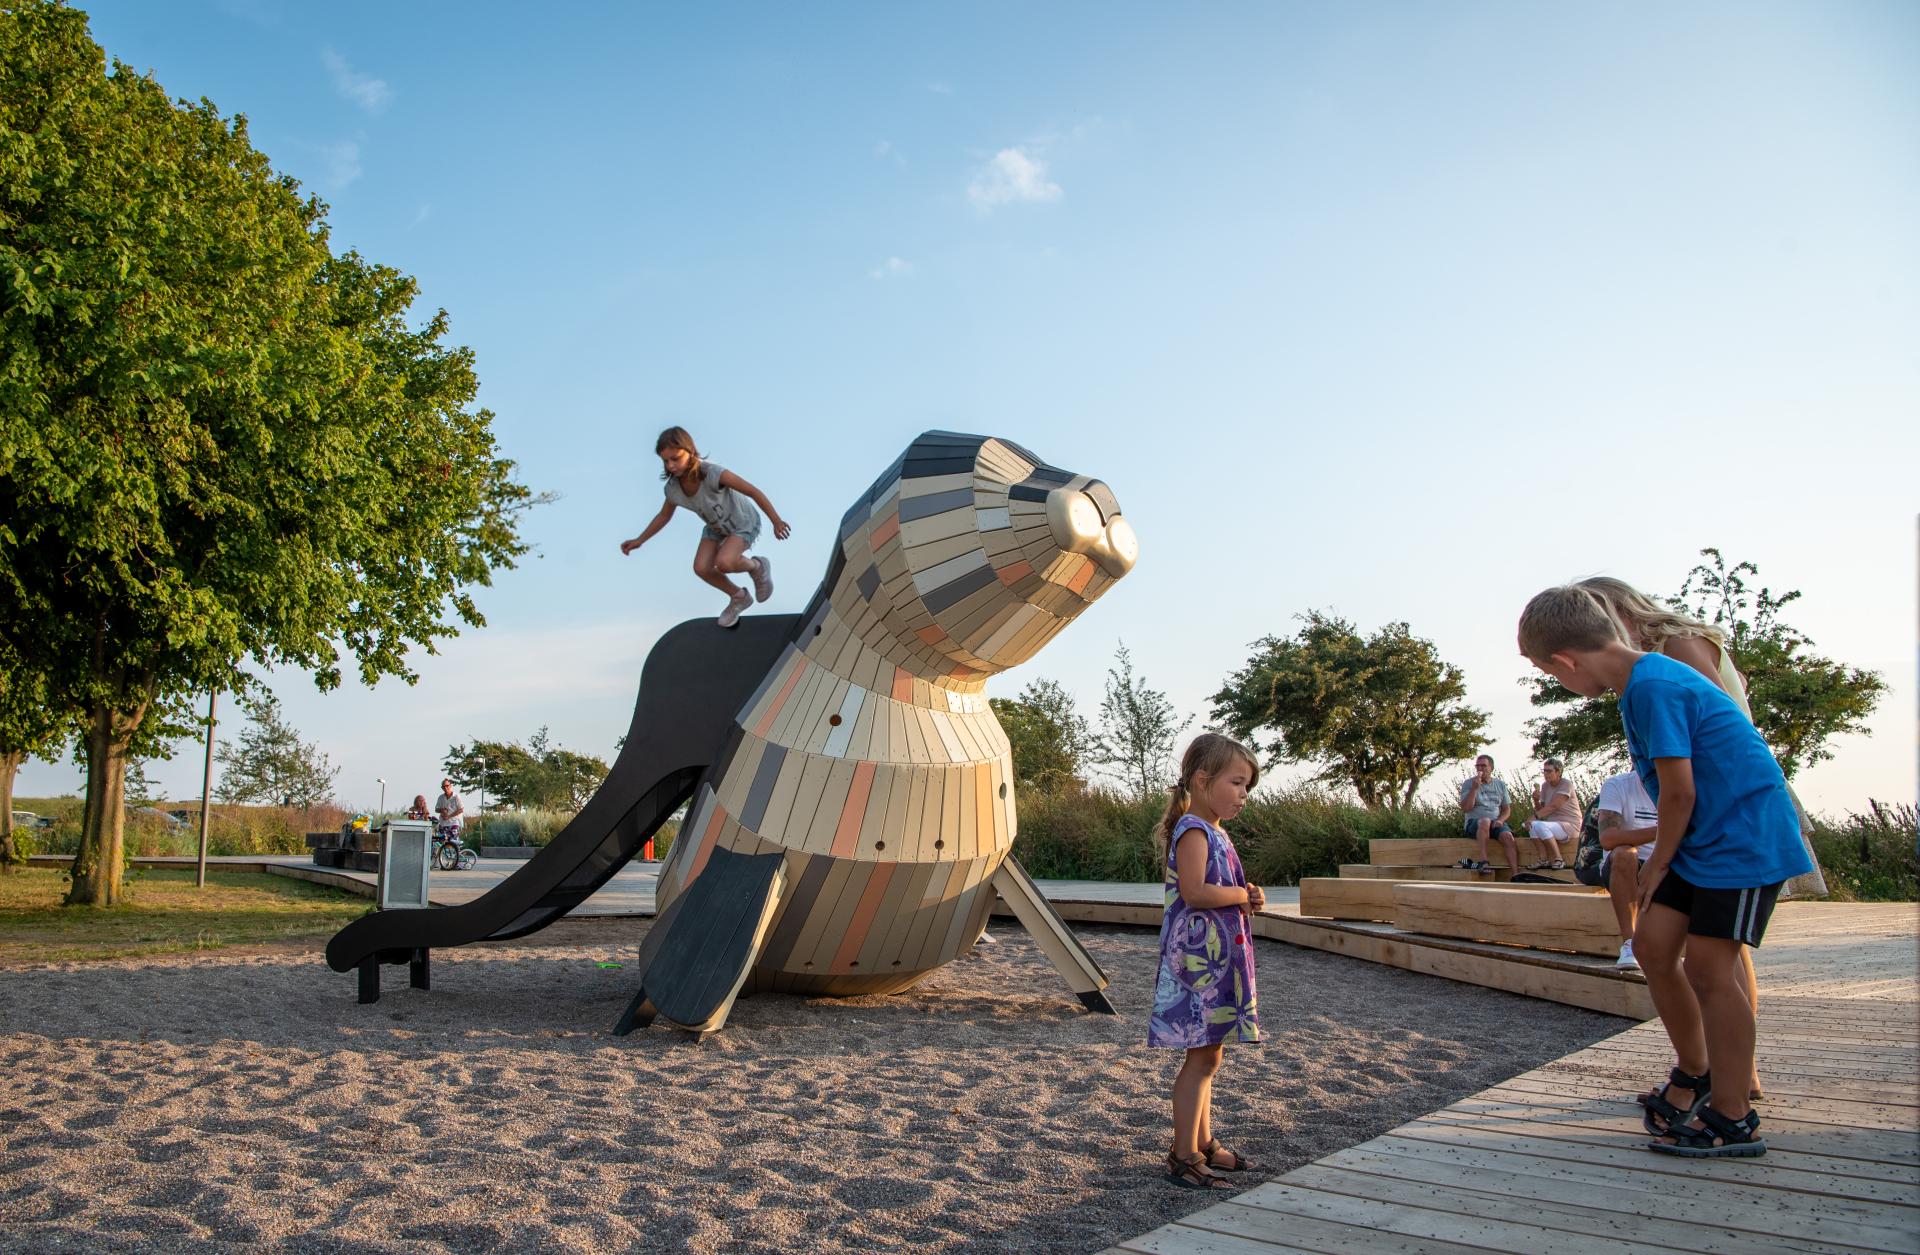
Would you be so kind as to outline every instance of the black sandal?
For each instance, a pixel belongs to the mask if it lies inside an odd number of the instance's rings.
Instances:
[[[1209,1168],[1204,1154],[1197,1155],[1190,1160],[1183,1160],[1170,1151],[1166,1158],[1168,1180],[1183,1188],[1207,1190],[1227,1187],[1227,1183],[1213,1173]]]
[[[1207,1145],[1201,1148],[1200,1154],[1204,1157],[1206,1166],[1210,1169],[1227,1172],[1244,1172],[1253,1168],[1253,1163],[1235,1150],[1223,1146],[1217,1137],[1210,1139]],[[1233,1161],[1231,1165],[1218,1163],[1214,1157],[1221,1154],[1232,1156]]]
[[[1670,1072],[1668,1081],[1652,1092],[1638,1096],[1637,1100],[1643,1107],[1643,1126],[1647,1132],[1656,1136],[1664,1136],[1672,1129],[1684,1126],[1705,1108],[1711,1097],[1709,1072],[1692,1076],[1675,1066]],[[1688,1088],[1695,1093],[1689,1108],[1680,1108],[1667,1101],[1667,1094],[1673,1087]]]
[[[1751,1111],[1741,1119],[1732,1121],[1709,1106],[1701,1106],[1695,1115],[1700,1124],[1671,1125],[1665,1134],[1672,1142],[1654,1141],[1647,1145],[1656,1152],[1690,1158],[1757,1157],[1766,1153],[1766,1145],[1758,1135],[1759,1119],[1757,1112]]]

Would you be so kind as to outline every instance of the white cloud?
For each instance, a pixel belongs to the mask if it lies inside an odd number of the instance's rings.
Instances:
[[[950,85],[943,81],[935,81],[926,84],[926,89],[930,92],[935,94],[946,95],[952,94],[953,89]]]
[[[907,163],[905,158],[890,141],[883,139],[875,144],[873,151],[876,159],[889,161],[897,167],[904,168]]]
[[[417,227],[427,221],[431,213],[431,203],[421,203],[408,228]]]
[[[912,264],[899,257],[888,257],[884,262],[869,272],[872,279],[881,280],[910,277],[915,271]]]
[[[982,212],[1011,203],[1056,201],[1064,195],[1061,187],[1047,178],[1047,164],[1016,147],[1003,149],[976,172],[968,188],[968,199]]]
[[[377,113],[385,109],[392,99],[392,91],[384,80],[357,72],[330,46],[321,51],[321,61],[331,75],[335,89],[343,97],[370,113]]]
[[[331,193],[339,193],[362,175],[359,145],[353,141],[342,141],[337,143],[320,145],[318,150],[325,167],[325,172],[321,181],[323,187]]]

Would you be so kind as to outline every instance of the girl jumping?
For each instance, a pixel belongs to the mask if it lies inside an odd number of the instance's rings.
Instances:
[[[1264,891],[1248,883],[1239,856],[1220,824],[1240,813],[1260,771],[1248,749],[1226,736],[1208,733],[1197,736],[1186,751],[1157,835],[1166,843],[1165,902],[1158,974],[1147,1044],[1186,1051],[1173,1091],[1173,1144],[1166,1161],[1169,1178],[1182,1187],[1204,1189],[1226,1186],[1215,1171],[1242,1172],[1253,1164],[1212,1136],[1210,1112],[1213,1081],[1227,1041],[1259,1041],[1250,914],[1264,906]]]
[[[735,627],[743,610],[757,599],[764,604],[773,593],[770,559],[745,555],[759,535],[764,511],[778,540],[788,539],[791,529],[759,489],[717,463],[702,459],[689,432],[675,425],[660,433],[654,450],[662,458],[665,502],[640,535],[620,543],[623,555],[632,553],[669,523],[676,507],[693,511],[705,524],[694,560],[694,571],[700,578],[728,595],[728,604],[716,620],[721,627]],[[754,586],[751,593],[735,584],[730,575],[748,573]]]

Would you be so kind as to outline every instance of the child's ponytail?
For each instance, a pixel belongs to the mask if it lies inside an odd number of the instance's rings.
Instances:
[[[1173,828],[1190,807],[1187,786],[1187,777],[1183,776],[1169,787],[1169,799],[1165,810],[1155,829],[1155,839],[1163,856]]]

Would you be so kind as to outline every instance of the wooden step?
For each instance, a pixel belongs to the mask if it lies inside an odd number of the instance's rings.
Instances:
[[[1300,882],[1299,913],[1302,917],[1389,922],[1394,922],[1398,908],[1395,889],[1403,885],[1423,883],[1417,880],[1392,880],[1368,877],[1344,878],[1303,878]],[[1488,883],[1479,887],[1509,894],[1530,892],[1558,896],[1577,895],[1605,897],[1605,891],[1581,885]]]
[[[1617,956],[1620,940],[1611,905],[1603,893],[1579,894],[1555,891],[1532,893],[1481,886],[1400,883],[1394,886],[1395,908],[1392,924],[1400,931],[1602,956]]]
[[[1413,880],[1448,881],[1474,883],[1483,879],[1481,874],[1468,869],[1453,867],[1426,867],[1414,865],[1366,864],[1340,864],[1339,875],[1343,878],[1364,878],[1388,880]]]
[[[1374,839],[1369,841],[1369,862],[1375,865],[1449,867],[1464,858],[1477,857],[1477,842],[1463,837],[1424,839]],[[1520,867],[1550,857],[1546,846],[1527,837],[1515,835]],[[1497,866],[1504,863],[1503,847],[1497,839],[1489,839],[1488,860]],[[1570,858],[1574,851],[1570,842],[1562,841],[1562,858]]]

